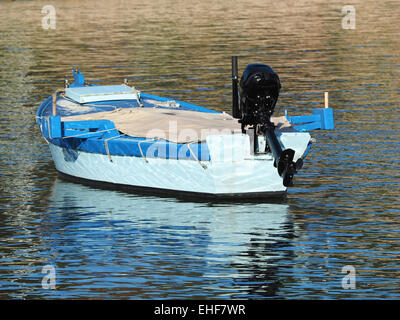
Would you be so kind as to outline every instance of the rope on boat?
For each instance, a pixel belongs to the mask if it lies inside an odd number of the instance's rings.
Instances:
[[[49,142],[43,134],[42,134],[42,136],[46,142],[48,145],[49,143]],[[40,129],[42,133],[43,133],[42,128],[42,124],[40,124]]]
[[[133,89],[135,96],[136,94],[136,100],[140,108],[144,107],[143,106],[143,105],[140,100],[139,95],[140,94],[136,88],[134,87],[131,88]]]
[[[143,106],[143,105],[140,100],[140,91],[135,88],[137,87],[133,86],[130,86],[128,82],[128,79],[124,79],[124,85],[130,87],[135,95],[136,97],[136,101],[141,109]]]
[[[63,89],[55,89],[57,90],[53,93],[52,98],[52,108],[53,116],[56,116],[56,106],[57,94],[60,93],[65,93],[65,90]]]
[[[140,145],[141,143],[153,141],[157,140],[159,138],[150,138],[152,139],[148,139],[138,142],[139,151],[140,151],[142,157],[143,157],[147,164],[149,162],[143,153],[142,149]]]
[[[108,142],[109,140],[119,138],[126,135],[127,134],[121,134],[121,135],[113,137],[108,138],[104,140],[104,144],[106,152],[111,163],[112,161],[113,163],[111,156],[110,151],[109,153]]]
[[[196,155],[190,147],[190,144],[197,143],[197,141],[192,141],[187,144],[187,146],[191,154],[196,161],[200,164],[203,169],[207,169],[208,168],[207,165],[206,165],[200,161]],[[148,139],[138,142],[139,152],[140,150],[141,155],[147,163],[149,162],[145,156],[141,147],[141,143],[147,142],[154,141],[158,140],[160,138],[150,138],[152,139]]]
[[[190,147],[190,144],[196,143],[198,141],[192,141],[187,144],[187,146],[191,154],[196,161],[200,164],[203,169],[207,169],[207,165],[205,165],[205,164],[201,162],[195,154]]]
[[[136,96],[136,100],[140,108],[144,107],[143,106],[143,105],[140,100],[140,91],[135,88],[137,87],[131,86],[130,87],[135,95]],[[124,84],[128,86],[129,86],[127,80],[128,79],[124,79],[126,80]]]

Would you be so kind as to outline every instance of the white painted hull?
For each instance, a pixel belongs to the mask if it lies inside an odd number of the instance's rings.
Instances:
[[[210,149],[211,161],[202,161],[203,167],[198,161],[155,158],[147,158],[111,155],[112,162],[107,155],[85,152],[63,148],[50,143],[49,145],[56,168],[61,173],[77,178],[120,185],[137,187],[161,189],[165,190],[213,195],[247,195],[264,193],[269,194],[282,194],[287,190],[273,163],[273,159],[269,156],[256,159],[252,156],[242,147],[243,152],[230,157],[217,155],[214,150],[218,150],[218,144],[222,140],[207,141]],[[233,143],[232,147],[243,142],[243,137],[239,137]],[[301,156],[307,144],[303,142],[304,146],[298,153],[297,158]]]

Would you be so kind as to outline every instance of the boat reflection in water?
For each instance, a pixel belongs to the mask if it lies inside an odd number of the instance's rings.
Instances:
[[[138,298],[216,298],[274,296],[279,286],[279,281],[276,277],[277,264],[283,257],[278,248],[287,246],[288,234],[292,233],[293,226],[288,213],[289,205],[282,203],[221,203],[180,201],[172,198],[146,197],[115,191],[97,189],[57,179],[52,190],[49,210],[41,224],[43,239],[52,255],[50,263],[55,264],[58,276],[57,290],[48,294],[61,297]]]

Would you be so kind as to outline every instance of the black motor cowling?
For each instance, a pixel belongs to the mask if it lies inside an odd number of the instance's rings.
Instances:
[[[272,68],[264,64],[256,63],[247,65],[240,80],[240,97],[241,122],[243,126],[250,125],[264,124],[270,121],[270,118],[274,111],[274,109],[278,99],[281,86],[279,78]]]

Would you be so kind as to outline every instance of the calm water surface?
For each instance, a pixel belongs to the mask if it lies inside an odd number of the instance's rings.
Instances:
[[[51,1],[56,9],[56,30],[43,30],[41,9],[48,1],[0,1],[0,299],[76,298],[127,298],[131,299],[180,298],[186,299],[207,298],[301,298],[321,299],[352,298],[400,298],[400,206],[399,202],[400,170],[400,54],[399,1],[351,1],[356,9],[356,30],[342,30],[342,1],[246,1],[200,1],[114,1]],[[142,91],[186,101],[223,111],[230,111],[230,57],[233,53],[239,55],[240,70],[251,61],[270,64],[280,76],[283,86],[277,114],[304,114],[323,104],[323,91],[330,91],[330,104],[334,108],[336,131],[315,131],[312,136],[317,140],[302,170],[286,198],[277,203],[202,203],[169,198],[147,197],[119,192],[94,189],[60,180],[53,165],[48,147],[42,138],[35,122],[35,113],[38,106],[54,89],[62,86],[65,74],[71,79],[71,66],[79,66],[89,81],[100,83],[121,83],[126,77]],[[56,290],[42,289],[42,267],[52,265],[56,271]],[[352,266],[356,273],[356,289],[342,289],[343,266]]]

